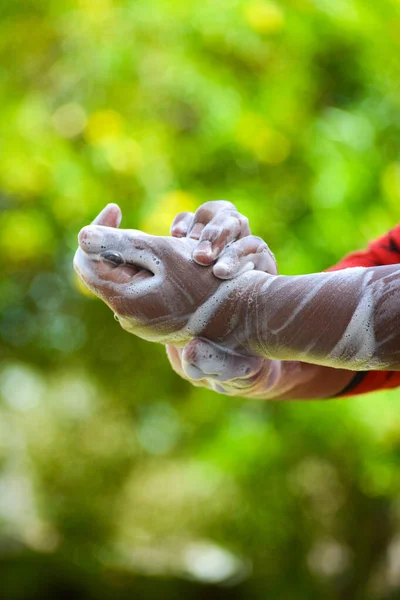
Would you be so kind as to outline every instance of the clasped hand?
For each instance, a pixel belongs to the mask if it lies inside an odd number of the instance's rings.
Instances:
[[[182,213],[176,217],[171,229],[172,237],[156,237],[134,230],[119,229],[122,214],[116,205],[108,205],[90,226],[83,228],[79,235],[79,247],[75,256],[74,265],[83,282],[113,310],[124,329],[145,339],[166,344],[168,356],[175,371],[196,385],[203,385],[231,395],[257,395],[272,385],[279,372],[279,361],[274,361],[252,354],[249,347],[251,328],[243,326],[250,321],[246,318],[250,303],[248,298],[257,270],[276,274],[276,265],[272,254],[264,241],[250,234],[247,220],[239,214],[231,203],[219,201],[204,204],[195,214]]]

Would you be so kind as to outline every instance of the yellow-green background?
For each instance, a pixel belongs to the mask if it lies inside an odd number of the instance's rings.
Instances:
[[[105,305],[86,294],[73,275],[72,262],[77,232],[109,201],[120,203],[126,226],[166,235],[174,215],[212,199],[230,199],[249,217],[253,232],[264,237],[275,252],[283,274],[321,270],[400,221],[400,0],[290,0],[272,3],[260,0],[0,0],[0,355],[0,597],[10,600],[69,598],[199,599],[204,597],[239,600],[390,599],[400,598],[400,398],[397,390],[350,400],[278,404],[234,399],[192,387],[172,373],[163,349],[122,332]]]

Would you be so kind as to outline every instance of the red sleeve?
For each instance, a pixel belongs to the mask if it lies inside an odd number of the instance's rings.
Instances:
[[[395,388],[400,386],[400,371],[369,371],[365,372],[357,372],[349,384],[334,397],[344,397],[357,395],[387,389]]]
[[[366,267],[379,266],[400,263],[400,224],[385,235],[370,243],[367,249],[353,252],[344,257],[340,262],[326,270],[331,271],[360,266]],[[400,386],[400,371],[368,371],[364,372],[357,372],[352,380],[337,396],[338,397],[357,395],[379,390],[394,388]]]
[[[366,267],[380,266],[400,263],[400,224],[383,236],[374,241],[370,242],[367,249],[353,252],[344,257],[341,261],[326,271],[340,270],[345,268],[361,266]]]

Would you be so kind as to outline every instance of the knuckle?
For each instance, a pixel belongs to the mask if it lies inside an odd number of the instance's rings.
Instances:
[[[235,211],[229,211],[225,217],[225,222],[231,224],[229,225],[233,228],[241,225],[241,215]]]
[[[275,261],[276,261],[274,253],[271,250],[268,246],[264,248],[263,252],[267,254],[271,258]]]
[[[223,229],[217,225],[211,223],[205,228],[204,233],[208,236],[213,238],[218,237],[218,236],[222,231]]]
[[[213,201],[209,201],[202,205],[199,210],[204,208],[204,209],[208,214],[212,214],[214,217],[221,213],[224,213],[228,211],[232,212],[236,212],[236,208],[231,202],[223,200],[215,200]]]
[[[249,219],[245,216],[240,213],[235,209],[234,211],[230,211],[230,217],[232,221],[232,227],[234,227],[238,230],[238,234],[242,235],[245,234],[250,235]]]
[[[197,209],[196,214],[200,212],[214,212],[217,208],[218,210],[218,201],[208,201],[204,203]]]
[[[217,226],[219,234],[224,234],[224,238],[226,242],[226,244],[232,242],[240,236],[241,232],[241,228],[240,223],[238,219],[235,214],[231,213],[227,213],[216,221],[215,226]]]
[[[264,255],[266,255],[275,262],[276,262],[275,256],[268,246],[266,244],[259,252]]]
[[[175,218],[172,223],[170,227],[170,232],[173,236],[176,233],[186,233],[189,227],[191,222],[192,214],[190,213],[179,213]]]
[[[191,215],[191,213],[187,211],[184,211],[179,213],[175,216],[174,221],[180,221],[185,219]]]
[[[266,252],[270,254],[271,254],[271,252],[268,245],[263,238],[262,238],[258,236],[251,236],[251,240],[253,244],[256,248],[256,251],[262,253]]]
[[[245,226],[248,226],[249,224],[249,220],[247,216],[240,214],[242,213],[236,213],[238,214],[238,218],[241,224]]]
[[[207,222],[216,216],[220,212],[229,208],[235,207],[229,203],[224,201],[220,201],[209,201],[204,203],[199,207],[195,213],[195,221]]]
[[[195,338],[188,342],[182,351],[182,359],[186,362],[196,365],[202,361],[202,357],[208,350],[208,346],[202,339]]]
[[[197,210],[194,216],[193,224],[199,222],[203,224],[206,224],[214,220],[220,221],[226,218],[227,212],[229,216],[229,214],[240,215],[237,212],[236,207],[230,202],[222,200],[216,200],[214,201],[209,201],[201,205]]]
[[[198,222],[203,222],[210,219],[209,211],[202,205],[194,214],[193,220],[193,224],[197,223]]]
[[[268,246],[263,238],[259,237],[261,236],[256,236],[252,235],[251,237],[252,241],[260,246],[263,246],[264,248],[268,248]]]
[[[196,364],[197,358],[198,357],[197,346],[194,342],[193,340],[187,344],[183,350],[182,355],[182,360],[188,363],[192,364]]]
[[[235,264],[236,266],[236,261],[241,253],[241,247],[238,239],[237,241],[233,241],[227,244],[224,249],[219,258],[218,263],[223,263],[230,271]]]
[[[174,220],[173,220],[171,228],[173,228],[182,223],[186,222],[190,219],[191,215],[191,213],[187,212],[181,212],[175,216]]]
[[[234,204],[229,201],[223,200],[215,200],[210,202],[210,204],[213,204],[219,210],[223,209],[224,210],[230,209],[231,210],[235,210],[236,212],[236,208]]]
[[[211,223],[210,224],[206,226],[202,233],[202,239],[208,240],[212,241],[219,237],[223,230],[223,228]]]

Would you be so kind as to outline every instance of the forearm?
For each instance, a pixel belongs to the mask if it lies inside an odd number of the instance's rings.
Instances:
[[[246,328],[252,331],[248,338],[248,349],[273,359],[294,360],[349,370],[379,370],[383,369],[400,370],[400,268],[396,266],[387,267],[346,269],[338,272],[289,277],[260,274],[249,280],[251,305],[242,318],[253,321]]]
[[[273,257],[263,241],[247,235],[235,208],[227,202],[211,202],[201,206],[194,216],[189,213],[177,216],[179,237],[191,233],[194,223],[202,225],[201,243],[194,260],[200,264],[209,265],[226,245],[221,261],[214,265],[214,274],[227,280],[227,284],[196,311],[175,341],[178,346],[170,360],[182,364],[182,352],[184,368],[177,369],[181,375],[221,392],[253,398],[294,399],[324,398],[362,393],[400,385],[400,373],[396,332],[398,324],[396,301],[393,290],[368,289],[363,278],[352,274],[352,282],[338,280],[321,282],[313,276],[307,278],[280,278],[267,286],[264,278],[252,272],[247,279],[234,280],[243,270],[242,265],[251,258],[255,271],[277,274]],[[329,269],[330,272],[355,267],[375,267],[400,263],[400,224],[369,245],[367,249],[353,252]],[[380,314],[369,306],[369,296],[383,309]],[[203,240],[210,240],[207,257]],[[232,235],[238,241],[226,246]],[[289,293],[284,284],[291,281]],[[272,257],[272,264],[265,260],[267,256]],[[258,294],[269,287],[268,293]],[[258,312],[255,326],[254,312]]]

